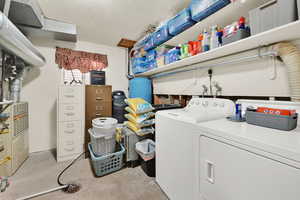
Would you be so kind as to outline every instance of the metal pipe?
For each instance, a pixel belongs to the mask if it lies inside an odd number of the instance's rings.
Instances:
[[[220,66],[224,65],[233,64],[239,63],[258,58],[269,57],[271,56],[272,57],[278,56],[278,53],[275,51],[267,51],[269,52],[261,53],[259,52],[257,55],[244,57],[235,59],[228,61],[216,63],[205,66],[196,66],[190,69],[178,70],[170,72],[163,72],[159,74],[151,76],[149,77],[152,78],[158,78],[166,76],[168,76],[179,73],[187,72],[197,70],[201,68],[206,69],[204,68],[208,68]],[[190,67],[191,67],[200,63],[202,62],[200,62],[190,65]],[[186,67],[184,66],[183,66],[181,67]]]
[[[11,0],[5,0],[3,11],[4,14],[8,17],[9,16],[9,12],[11,3]]]
[[[32,199],[32,198],[40,196],[46,194],[50,193],[55,191],[64,189],[68,187],[68,185],[62,185],[64,186],[59,186],[55,188],[54,188],[41,192],[31,195],[26,196],[21,198],[16,199],[18,200],[23,200]]]

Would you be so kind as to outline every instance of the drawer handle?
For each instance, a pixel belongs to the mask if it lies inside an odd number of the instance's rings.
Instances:
[[[76,114],[74,113],[65,113],[65,115],[70,116],[74,116]]]
[[[215,169],[213,168],[215,168],[213,163],[209,161],[206,161],[206,166],[207,178],[206,178],[209,183],[214,184],[215,180],[214,177],[215,173]]]
[[[74,106],[68,106],[67,105],[66,110],[74,110]]]
[[[72,134],[76,131],[75,130],[71,130],[69,131],[63,131],[68,134]]]
[[[102,116],[102,114],[98,113],[96,114],[94,115],[96,116]]]
[[[100,97],[96,97],[96,100],[99,101],[103,100],[105,98]]]
[[[74,124],[73,123],[69,123],[65,126],[68,128],[73,128],[74,126]]]
[[[74,98],[76,96],[72,95],[65,95],[65,97],[70,98]]]
[[[75,150],[74,146],[73,148],[64,148],[65,151],[69,151],[70,152]]]
[[[74,141],[66,141],[66,145],[74,145]]]
[[[96,92],[96,94],[102,94],[103,92],[103,90],[101,89],[97,89]]]
[[[5,149],[4,145],[1,145],[0,148],[0,152],[3,152]]]

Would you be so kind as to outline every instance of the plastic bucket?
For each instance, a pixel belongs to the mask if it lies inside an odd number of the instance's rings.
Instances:
[[[111,118],[96,118],[92,120],[93,131],[95,134],[96,135],[114,135],[116,130],[116,127],[118,123],[117,119]]]

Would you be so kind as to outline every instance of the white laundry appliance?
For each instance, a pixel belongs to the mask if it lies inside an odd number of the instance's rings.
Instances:
[[[156,179],[159,185],[171,200],[181,200],[185,199],[190,200],[199,199],[199,172],[198,168],[199,158],[199,143],[200,133],[197,126],[197,123],[226,117],[233,114],[234,110],[234,104],[232,101],[224,99],[208,98],[192,98],[186,108],[181,109],[161,111],[156,113]]]
[[[245,122],[241,123],[232,122],[225,119],[221,119],[197,124],[201,132],[200,143],[200,164],[199,168],[200,172],[200,194],[203,200],[300,200],[300,192],[299,188],[300,182],[300,130],[299,126],[295,129],[291,131],[283,131],[252,125]],[[243,112],[249,106],[259,106],[286,109],[294,109],[300,114],[300,103],[277,101],[261,101],[239,100],[238,102],[242,104]]]
[[[171,200],[187,199],[192,200],[292,200],[298,200],[300,195],[299,185],[300,181],[300,128],[290,131],[282,131],[248,124],[244,122],[233,122],[225,119],[226,114],[230,114],[230,110],[220,109],[219,116],[215,115],[215,119],[208,117],[209,121],[202,117],[202,113],[210,114],[201,108],[186,109],[193,106],[191,104],[184,110],[165,111],[157,113],[157,123],[156,142],[157,151],[156,155],[157,163],[156,170],[158,183]],[[238,100],[242,105],[244,112],[247,106],[260,106],[287,109],[294,109],[300,114],[300,103],[287,102]],[[208,100],[216,108],[218,103]],[[232,104],[228,108],[234,109]],[[205,105],[205,100],[201,102]]]

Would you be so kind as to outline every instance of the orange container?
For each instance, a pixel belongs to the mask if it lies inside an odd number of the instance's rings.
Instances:
[[[279,109],[272,108],[262,107],[258,107],[257,110],[257,112],[259,112],[267,114],[282,115],[286,116],[290,116],[296,113],[296,111],[295,110]]]

